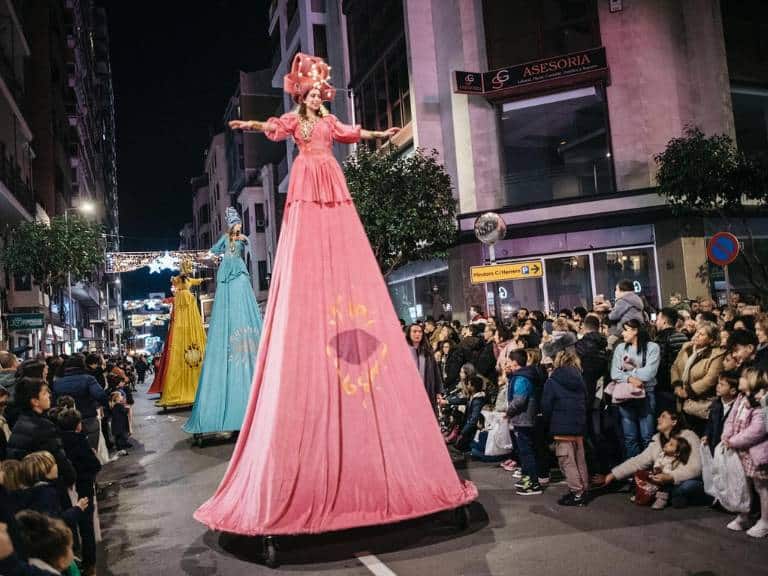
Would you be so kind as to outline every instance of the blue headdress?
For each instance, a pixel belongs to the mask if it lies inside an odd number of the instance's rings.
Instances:
[[[237,210],[233,207],[226,207],[225,217],[227,224],[228,228],[232,228],[235,224],[242,224],[241,218],[238,214]]]

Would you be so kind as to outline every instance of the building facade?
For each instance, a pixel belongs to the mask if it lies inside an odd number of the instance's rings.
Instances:
[[[356,113],[366,127],[380,128],[400,122],[412,146],[438,150],[453,182],[459,209],[459,241],[445,263],[415,263],[389,277],[390,290],[399,314],[410,321],[419,310],[439,311],[433,304],[437,293],[445,311],[463,315],[471,303],[493,308],[497,298],[506,314],[520,306],[553,310],[591,305],[597,297],[612,298],[617,280],[628,278],[657,307],[674,291],[693,297],[708,295],[717,285],[706,273],[705,242],[713,223],[699,222],[682,227],[655,190],[656,155],[689,124],[700,127],[706,134],[725,134],[765,146],[765,88],[765,63],[764,22],[752,9],[718,1],[627,0],[617,3],[596,1],[413,0],[395,1],[344,0]],[[496,296],[489,285],[471,283],[470,268],[489,262],[488,250],[473,236],[475,219],[487,210],[499,213],[507,223],[507,237],[495,246],[498,262],[535,262],[540,275],[501,282]],[[762,57],[762,65],[742,64],[742,79],[735,81],[731,62],[734,50],[726,41],[732,28],[742,26],[733,43],[748,43],[751,57]],[[403,53],[407,69],[397,62]]]
[[[83,205],[95,208],[93,217],[104,224],[108,249],[117,249],[119,240],[114,106],[109,55],[109,40],[105,12],[91,0],[59,0],[52,2],[30,0],[23,3],[6,3],[0,9],[9,26],[3,27],[3,47],[7,49],[1,65],[9,114],[4,114],[7,123],[0,130],[18,142],[10,148],[26,165],[10,171],[11,183],[26,213],[15,216],[9,211],[1,216],[3,223],[12,224],[23,218],[46,221],[55,215],[72,219]],[[5,338],[11,348],[25,346],[52,353],[82,349],[104,348],[109,335],[105,320],[112,315],[115,319],[111,333],[120,332],[120,286],[107,281],[102,271],[95,271],[90,284],[75,283],[71,288],[53,295],[51,326],[45,335],[40,329],[16,330]],[[3,305],[4,312],[49,314],[48,300],[26,276],[6,281],[7,290]],[[18,138],[27,138],[23,147]],[[106,305],[111,296],[112,310]]]

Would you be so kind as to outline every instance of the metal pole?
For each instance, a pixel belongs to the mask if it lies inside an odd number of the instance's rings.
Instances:
[[[724,269],[724,276],[726,288],[726,305],[730,307],[731,288],[730,283],[729,270],[729,266],[725,264]]]
[[[497,281],[491,282],[494,299],[494,315],[498,326],[500,326],[502,322],[501,303],[499,284]],[[487,246],[488,248],[490,265],[496,265],[495,247],[494,243]]]
[[[106,332],[105,336],[106,344],[106,350],[107,354],[111,354],[111,347],[110,324],[110,306],[109,283],[109,278],[107,278],[106,285],[106,315],[105,322]]]
[[[71,270],[68,269],[67,276],[68,292],[68,296],[70,313],[67,318],[69,325],[70,354],[75,354],[74,343],[74,327],[73,323],[74,313],[74,308],[72,298]],[[69,209],[65,209],[64,213],[65,223],[68,232],[69,231],[68,222],[68,213]]]

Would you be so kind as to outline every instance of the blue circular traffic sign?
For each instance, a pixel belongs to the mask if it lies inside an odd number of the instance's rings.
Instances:
[[[708,258],[714,265],[725,266],[733,262],[738,256],[740,249],[740,244],[738,238],[729,232],[718,232],[709,239],[707,246],[707,254]]]

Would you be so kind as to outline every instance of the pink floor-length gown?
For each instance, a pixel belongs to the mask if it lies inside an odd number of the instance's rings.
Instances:
[[[292,167],[286,208],[251,394],[243,426],[226,473],[215,494],[196,511],[194,517],[215,530],[250,535],[275,535],[323,532],[395,522],[461,506],[477,498],[476,486],[458,477],[445,446],[418,371],[408,349],[385,284],[348,191],[342,170],[332,154],[333,140],[350,144],[360,139],[360,128],[343,125],[331,114],[317,121],[307,141],[302,137],[296,113],[268,120],[276,128],[265,135],[275,141],[293,137],[301,150]]]

